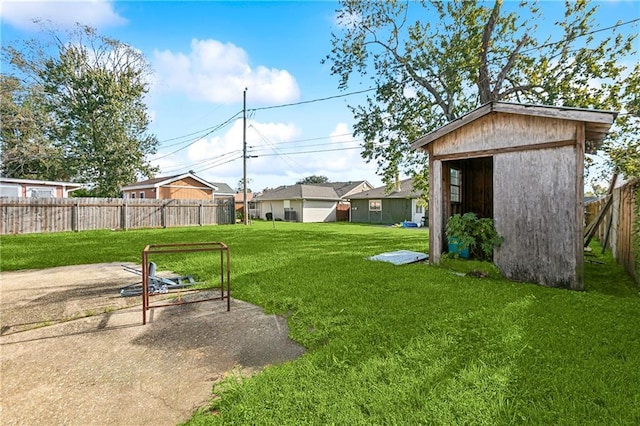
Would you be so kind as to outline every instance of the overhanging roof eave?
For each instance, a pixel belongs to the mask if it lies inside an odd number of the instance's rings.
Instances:
[[[521,104],[515,103],[494,101],[486,104],[431,132],[419,138],[410,145],[412,149],[423,149],[432,142],[490,113],[495,112],[537,116],[542,117],[585,122],[588,139],[597,143],[605,137],[618,113],[613,111],[597,110],[569,107],[563,107],[540,105]]]

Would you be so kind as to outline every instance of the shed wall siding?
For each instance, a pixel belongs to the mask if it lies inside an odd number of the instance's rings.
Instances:
[[[530,145],[574,139],[576,135],[576,122],[567,120],[560,120],[542,117],[513,115],[501,113],[496,113],[479,118],[470,125],[459,128],[431,144],[434,156],[462,153],[472,151],[488,150]]]
[[[434,160],[430,151],[430,169],[431,179],[429,187],[430,194],[429,203],[430,210],[429,213],[429,256],[430,262],[435,264],[439,263],[442,252],[442,243],[444,236],[444,227],[445,225],[443,191],[442,178],[442,161]]]
[[[167,187],[160,187],[160,199],[180,199],[203,200],[213,200],[212,190],[208,190],[196,188],[183,187],[173,186]]]
[[[580,253],[576,252],[575,237],[581,224],[576,216],[576,206],[579,201],[576,194],[576,152],[574,146],[548,150],[526,151],[501,154],[494,157],[494,216],[497,232],[505,238],[502,245],[495,253],[495,262],[507,278],[519,281],[530,281],[549,286],[582,289],[582,277],[577,272]]]

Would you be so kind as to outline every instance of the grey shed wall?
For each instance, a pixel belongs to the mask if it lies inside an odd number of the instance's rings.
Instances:
[[[570,120],[515,114],[493,113],[482,117],[435,140],[428,146],[431,178],[430,193],[430,261],[437,263],[443,250],[444,240],[444,226],[448,218],[444,207],[446,188],[443,188],[443,162],[451,160],[492,156],[493,160],[493,208],[496,230],[505,238],[502,246],[495,251],[494,261],[506,277],[519,281],[534,281],[545,285],[578,289],[583,289],[582,270],[582,231],[583,213],[582,206],[585,123]]]

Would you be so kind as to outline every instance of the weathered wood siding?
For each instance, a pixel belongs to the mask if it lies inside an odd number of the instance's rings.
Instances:
[[[429,205],[430,209],[429,214],[429,258],[431,263],[439,263],[442,252],[443,243],[445,238],[445,233],[444,233],[447,217],[445,217],[447,208],[444,204],[443,166],[442,161],[434,160],[430,144],[429,156],[430,166]]]
[[[453,131],[432,144],[432,155],[436,157],[445,155],[458,154],[457,158],[464,158],[468,152],[486,151],[517,147],[524,147],[575,139],[576,133],[576,122],[542,117],[496,113],[478,119],[471,124]]]
[[[638,220],[638,186],[640,182],[636,180],[614,190],[612,204],[599,226],[595,236],[602,244],[606,244],[606,248],[611,250],[613,256],[625,269],[640,285],[640,267],[637,263],[637,257],[640,251],[636,238],[640,239],[640,229],[634,229],[634,225]],[[587,209],[589,220],[593,220],[606,202],[606,198],[588,205]]]
[[[496,113],[482,117],[435,140],[428,145],[430,168],[430,261],[437,264],[446,245],[444,231],[447,220],[452,215],[449,191],[449,168],[453,161],[493,156],[493,215],[498,233],[504,237],[504,244],[495,252],[494,262],[508,278],[519,281],[531,281],[545,285],[579,290],[583,288],[581,238],[583,218],[582,204],[585,125],[581,122],[536,116]]]
[[[76,231],[100,229],[125,229],[148,228],[235,223],[235,212],[232,200],[215,201],[209,200],[168,200],[101,198],[77,198],[67,199],[2,198],[0,202],[0,234],[13,234]]]
[[[505,238],[502,246],[495,251],[494,261],[506,277],[514,280],[535,282],[549,286],[571,288],[582,288],[581,267],[577,258],[583,254],[577,253],[576,236],[583,222],[576,217],[576,153],[572,146],[554,149],[518,152],[496,155],[494,159],[494,216],[496,231]]]

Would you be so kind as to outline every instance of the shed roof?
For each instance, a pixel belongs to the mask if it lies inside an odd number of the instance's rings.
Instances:
[[[266,191],[259,196],[254,197],[254,201],[265,201],[288,200],[295,199],[318,200],[322,200],[339,201],[340,199],[334,188],[326,186],[295,184],[297,185],[281,186],[272,190]]]
[[[184,174],[169,176],[159,177],[137,182],[133,184],[122,187],[121,190],[131,190],[151,188],[156,188],[186,178],[192,178],[199,182],[205,186],[209,187],[215,191],[217,191],[218,187],[211,183],[191,173],[182,173]],[[232,194],[234,191],[231,191]]]
[[[422,191],[415,191],[413,188],[413,180],[410,178],[399,182],[400,190],[394,187],[392,191],[388,193],[386,185],[375,188],[371,190],[358,193],[350,196],[349,199],[389,199],[396,198],[394,199],[409,198],[417,198],[422,195]]]
[[[489,114],[498,112],[514,114],[527,115],[565,120],[580,121],[585,123],[585,138],[590,148],[595,148],[600,144],[608,132],[618,112],[590,109],[525,104],[495,101],[483,105],[471,112],[452,121],[436,130],[421,137],[412,143],[411,147],[415,149],[420,148],[424,149],[427,145],[453,131]]]

